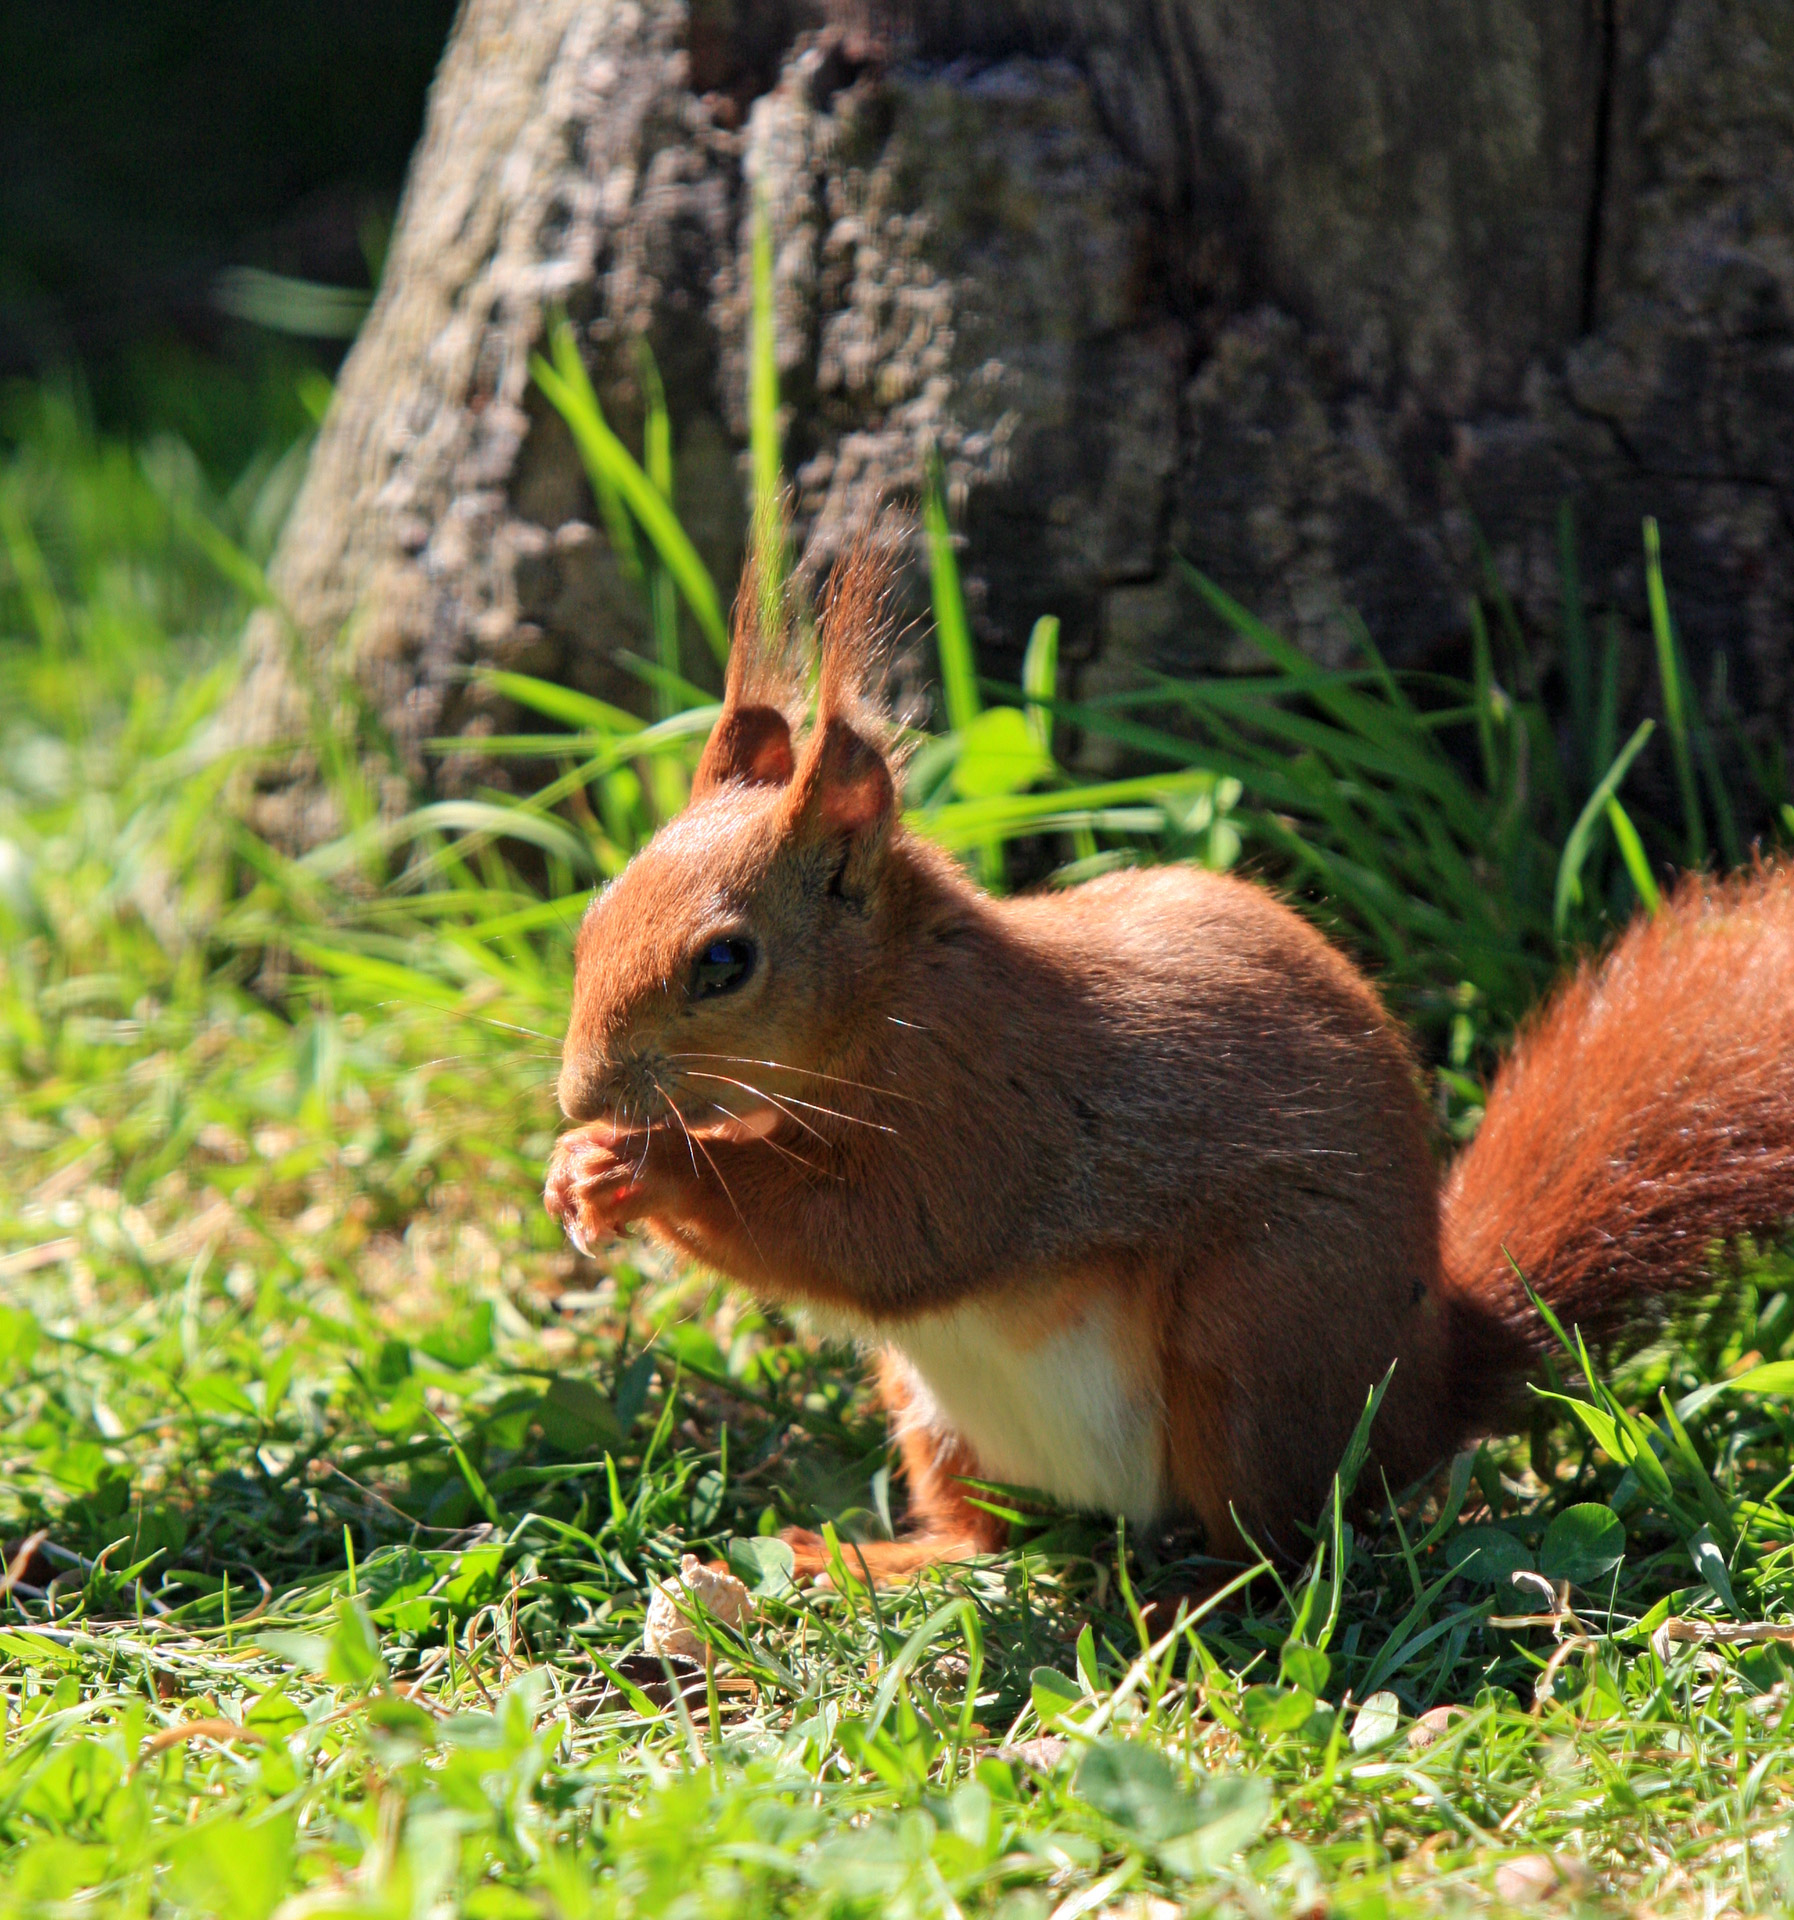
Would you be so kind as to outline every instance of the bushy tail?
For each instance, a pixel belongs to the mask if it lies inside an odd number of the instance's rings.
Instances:
[[[1448,1177],[1443,1205],[1445,1283],[1458,1331],[1457,1396],[1465,1423],[1498,1419],[1524,1370],[1550,1339],[1514,1273],[1514,1264],[1563,1321],[1596,1344],[1648,1325],[1655,1304],[1710,1282],[1713,1249],[1743,1233],[1773,1233],[1794,1218],[1794,865],[1776,864],[1728,881],[1688,878],[1656,916],[1636,921],[1605,960],[1586,964],[1525,1029],[1495,1080],[1481,1128]]]

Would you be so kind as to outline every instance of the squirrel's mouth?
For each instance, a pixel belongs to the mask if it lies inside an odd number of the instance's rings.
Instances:
[[[664,1132],[699,1141],[742,1143],[766,1140],[790,1115],[784,1102],[740,1078],[737,1063],[703,1056],[694,1068],[656,1056],[576,1057],[563,1066],[559,1087],[563,1112],[577,1125],[594,1128],[614,1139]]]
[[[767,1105],[740,1116],[718,1108],[707,1121],[690,1123],[688,1129],[693,1138],[712,1139],[730,1143],[743,1143],[765,1139],[777,1128],[785,1116],[777,1108]]]
[[[654,1078],[655,1097],[644,1114],[645,1123],[657,1129],[681,1130],[692,1140],[743,1143],[766,1139],[788,1115],[781,1104],[756,1087],[747,1085],[728,1073],[690,1072]]]

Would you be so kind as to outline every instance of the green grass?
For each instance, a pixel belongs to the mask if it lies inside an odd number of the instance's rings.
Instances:
[[[171,443],[138,455],[96,440],[67,402],[15,399],[0,488],[0,1521],[14,1575],[0,1614],[0,1913],[484,1915],[1134,1913],[1428,1914],[1516,1901],[1515,1861],[1562,1860],[1566,1904],[1745,1913],[1782,1904],[1794,1773],[1789,1652],[1758,1624],[1794,1621],[1794,1524],[1786,1366],[1794,1365],[1794,1262],[1753,1254],[1724,1308],[1602,1381],[1566,1355],[1529,1434],[1462,1460],[1436,1489],[1358,1488],[1368,1506],[1320,1524],[1313,1560],[1287,1591],[1267,1578],[1192,1621],[1140,1607],[1201,1573],[1188,1540],[1132,1540],[1029,1504],[1005,1555],[874,1596],[851,1579],[851,1543],[902,1521],[886,1438],[851,1360],[632,1242],[596,1263],[562,1247],[539,1208],[571,924],[588,890],[680,801],[709,713],[675,672],[682,619],[703,648],[706,595],[673,536],[671,443],[644,460],[590,432],[656,622],[652,721],[523,680],[507,686],[543,729],[506,744],[550,772],[535,799],[433,806],[295,862],[254,841],[219,801],[234,768],[207,746],[237,624],[293,469],[267,460],[221,498]],[[1012,859],[1075,875],[1131,859],[1256,861],[1364,952],[1433,1044],[1446,1110],[1473,1125],[1477,1065],[1572,947],[1630,908],[1636,887],[1603,785],[1617,741],[1541,780],[1543,707],[1504,692],[1488,659],[1469,689],[1411,688],[1379,667],[1321,675],[1264,635],[1265,673],[1076,708],[1057,698],[1056,630],[1042,624],[1020,691],[980,686],[969,656],[948,667],[957,709],[910,763],[912,817],[1002,880]],[[727,1558],[763,1591],[743,1634],[705,1623],[712,1662],[674,1674],[641,1651],[646,1599],[687,1552]],[[792,1591],[770,1534],[828,1519],[845,1545],[838,1589]],[[1135,759],[1099,787],[1065,769],[1070,729],[1107,729]],[[1691,694],[1676,709],[1696,789],[1711,761]],[[1626,820],[1642,847],[1686,849],[1695,824]],[[951,648],[953,572],[943,516],[933,558]],[[1678,670],[1665,594],[1659,656]],[[1480,743],[1465,773],[1451,729]]]

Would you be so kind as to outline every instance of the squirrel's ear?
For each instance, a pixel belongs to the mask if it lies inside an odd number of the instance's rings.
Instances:
[[[697,801],[727,782],[736,781],[754,785],[785,785],[792,777],[794,762],[790,727],[782,711],[765,705],[735,706],[731,701],[718,719],[694,773],[691,798]]]
[[[822,718],[806,745],[803,763],[794,780],[790,803],[792,823],[796,831],[857,840],[869,850],[881,843],[895,811],[895,786],[885,755],[842,715]]]

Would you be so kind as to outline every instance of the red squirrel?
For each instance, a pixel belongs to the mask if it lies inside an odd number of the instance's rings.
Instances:
[[[1373,1433],[1374,1457],[1398,1487],[1510,1416],[1548,1334],[1521,1281],[1592,1339],[1624,1333],[1663,1295],[1704,1284],[1716,1244],[1794,1217],[1794,866],[1720,882],[1694,875],[1531,1018],[1495,1080],[1475,1139],[1440,1178],[1414,1054],[1365,976],[1294,910],[1251,881],[1182,866],[1116,872],[1054,893],[995,899],[901,820],[880,671],[882,569],[862,550],[823,607],[814,719],[787,636],[758,632],[759,594],[743,590],[723,709],[696,771],[690,802],[591,903],[577,934],[574,995],[557,1092],[570,1121],[550,1160],[545,1204],[581,1245],[642,1220],[658,1240],[870,1350],[907,1473],[912,1535],[858,1549],[875,1580],[998,1546],[1005,1532],[963,1483],[1016,1483],[1140,1528],[1193,1517],[1217,1557],[1300,1552],[1371,1388],[1396,1364]],[[816,1535],[792,1532],[800,1574],[824,1565]]]

